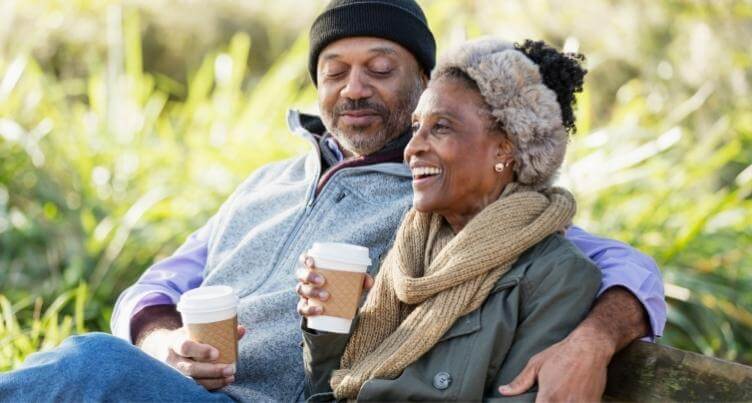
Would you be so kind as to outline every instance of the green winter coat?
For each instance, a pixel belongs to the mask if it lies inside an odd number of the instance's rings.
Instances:
[[[442,400],[475,401],[489,399],[531,401],[535,399],[537,387],[525,394],[514,398],[503,398],[498,391],[498,387],[509,382],[518,375],[532,356],[566,337],[588,313],[594,300],[601,281],[601,271],[561,235],[551,235],[524,253],[506,274],[502,276],[482,306],[478,309],[460,318],[428,353],[407,368],[395,379],[373,379],[365,382],[359,393],[358,400]],[[334,334],[306,329],[304,320],[303,327],[306,397],[311,401],[332,401],[333,396],[329,383],[331,372],[337,368],[349,335]]]

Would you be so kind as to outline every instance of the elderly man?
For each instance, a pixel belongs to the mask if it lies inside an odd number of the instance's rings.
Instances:
[[[373,262],[386,252],[401,219],[411,204],[411,175],[401,158],[409,136],[410,117],[435,61],[435,43],[421,8],[412,0],[334,0],[314,22],[310,34],[309,70],[318,94],[321,118],[290,111],[287,119],[291,131],[311,141],[312,151],[305,156],[264,166],[243,182],[205,226],[195,232],[173,256],[157,263],[119,297],[112,319],[113,333],[120,338],[99,334],[72,337],[55,350],[30,357],[21,369],[0,377],[0,396],[20,401],[86,398],[96,400],[197,400],[292,401],[303,397],[304,377],[294,272],[298,258],[315,241],[348,242],[369,247]],[[660,336],[666,316],[660,275],[651,259],[622,244],[592,236],[573,226],[566,235],[603,270],[603,281],[599,298],[588,317],[568,338],[531,358],[528,366],[511,385],[501,385],[501,394],[520,394],[538,382],[540,399],[597,400],[604,389],[607,363],[615,352],[636,338]],[[241,339],[237,368],[212,362],[218,352],[210,346],[187,341],[175,305],[181,294],[199,285],[231,285],[240,296],[239,317]]]

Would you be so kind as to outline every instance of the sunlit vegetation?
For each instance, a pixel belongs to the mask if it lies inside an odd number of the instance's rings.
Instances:
[[[71,334],[109,329],[109,317],[117,295],[154,261],[171,253],[189,233],[206,221],[242,179],[263,163],[303,153],[309,147],[286,129],[284,115],[289,107],[315,112],[315,91],[307,79],[307,26],[324,2],[281,0],[270,2],[199,1],[147,2],[11,0],[0,3],[0,371],[16,367],[27,354],[54,346]],[[560,183],[574,189],[579,201],[578,225],[632,244],[654,257],[663,271],[669,308],[669,325],[661,343],[741,362],[752,363],[752,123],[751,72],[752,3],[748,1],[492,1],[423,0],[441,50],[474,36],[496,34],[514,41],[537,37],[567,50],[586,53],[590,72],[578,107],[578,127]]]

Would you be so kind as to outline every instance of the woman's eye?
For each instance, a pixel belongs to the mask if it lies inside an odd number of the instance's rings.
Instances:
[[[414,135],[420,128],[420,124],[416,122],[411,125],[411,130]]]
[[[446,124],[441,122],[436,122],[433,127],[433,131],[440,134],[447,133],[450,131],[450,127]]]

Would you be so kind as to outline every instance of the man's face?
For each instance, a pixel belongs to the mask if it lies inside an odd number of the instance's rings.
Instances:
[[[319,106],[324,124],[343,148],[346,156],[371,154],[381,149],[390,141],[406,131],[411,122],[411,115],[424,87],[425,79],[414,56],[400,45],[384,39],[369,37],[353,37],[339,40],[328,45],[321,53],[318,60],[317,73]]]

